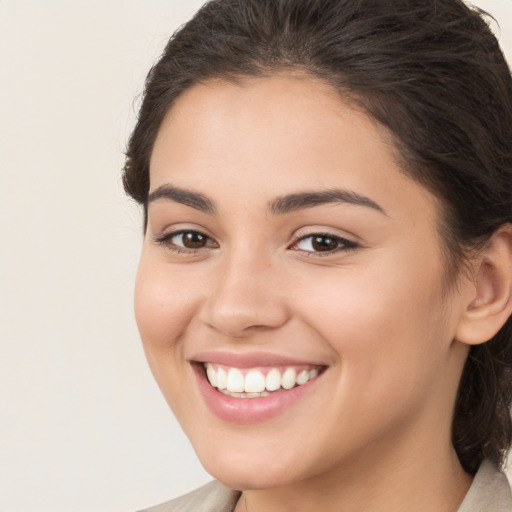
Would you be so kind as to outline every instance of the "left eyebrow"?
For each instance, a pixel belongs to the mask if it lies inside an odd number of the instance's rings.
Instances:
[[[349,190],[335,189],[331,190],[295,193],[278,198],[269,203],[269,210],[274,215],[282,215],[291,212],[305,209],[325,204],[336,203],[342,203],[367,207],[386,215],[385,210],[372,199]]]

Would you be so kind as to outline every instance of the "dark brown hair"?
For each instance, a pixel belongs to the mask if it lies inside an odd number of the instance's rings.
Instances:
[[[406,173],[432,191],[442,201],[441,233],[452,270],[459,271],[473,249],[483,243],[501,226],[512,221],[512,81],[509,68],[482,12],[471,9],[459,0],[211,0],[192,19],[173,35],[160,59],[149,73],[137,123],[129,142],[123,179],[126,191],[146,209],[149,187],[149,164],[154,142],[162,120],[179,94],[196,83],[212,78],[237,81],[246,77],[263,76],[286,70],[304,72],[331,85],[345,98],[356,102],[393,134]],[[512,439],[510,408],[512,397],[512,322],[511,318],[491,341],[471,348],[460,383],[453,421],[453,443],[463,467],[470,472],[475,472],[485,457],[501,465]]]

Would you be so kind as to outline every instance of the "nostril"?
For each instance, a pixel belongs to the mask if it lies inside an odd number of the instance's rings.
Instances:
[[[243,338],[258,332],[277,328],[282,326],[288,321],[288,314],[285,306],[277,301],[262,303],[256,300],[239,300],[237,304],[232,304],[221,303],[218,299],[211,301],[207,308],[203,317],[206,324],[211,328],[231,338]]]

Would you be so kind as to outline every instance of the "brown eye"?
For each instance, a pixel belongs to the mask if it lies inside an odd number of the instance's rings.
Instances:
[[[181,237],[181,245],[188,249],[200,249],[206,247],[208,242],[208,237],[200,233],[196,232],[186,232],[176,236],[176,238]]]
[[[292,249],[312,253],[336,253],[340,251],[344,251],[355,248],[357,247],[357,243],[338,236],[327,234],[318,233],[316,234],[308,235],[301,238],[293,244]]]
[[[180,231],[164,234],[158,237],[154,237],[156,242],[165,246],[166,248],[180,252],[181,251],[197,251],[208,248],[219,248],[218,244],[208,236],[200,232],[189,230],[187,231]]]
[[[311,240],[311,246],[314,251],[321,252],[328,251],[332,251],[338,248],[339,244],[338,239],[326,236],[313,236]]]

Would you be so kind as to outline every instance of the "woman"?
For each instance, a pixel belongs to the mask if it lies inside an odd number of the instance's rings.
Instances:
[[[511,441],[512,279],[512,79],[498,44],[480,15],[457,0],[215,0],[206,4],[170,41],[162,57],[149,74],[139,119],[129,143],[124,178],[126,191],[145,208],[145,232],[135,297],[136,316],[149,364],[165,396],[204,465],[217,481],[195,492],[150,510],[239,511],[511,511],[512,497],[501,467]]]

